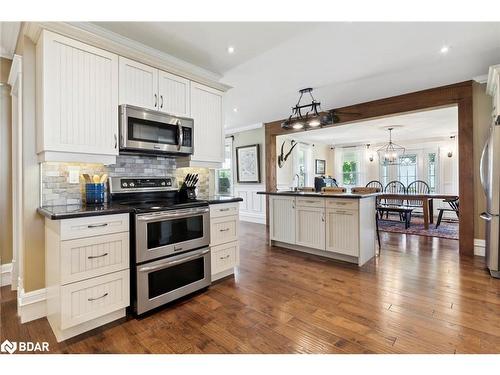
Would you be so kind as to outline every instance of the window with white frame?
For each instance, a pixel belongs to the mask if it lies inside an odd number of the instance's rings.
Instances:
[[[400,156],[398,170],[398,180],[406,187],[411,183],[417,180],[417,154],[407,154]]]
[[[232,161],[233,137],[229,137],[225,139],[224,152],[224,162],[221,169],[216,170],[216,181],[215,186],[217,194],[222,195],[231,195],[233,186]]]
[[[342,154],[342,185],[347,186],[356,186],[360,184],[361,180],[360,176],[361,174],[360,161],[359,152],[355,151],[344,151]]]
[[[431,193],[435,193],[437,188],[437,152],[433,152],[428,154],[427,175],[429,188]]]

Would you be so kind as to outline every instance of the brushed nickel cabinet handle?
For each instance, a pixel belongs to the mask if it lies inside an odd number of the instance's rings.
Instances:
[[[157,94],[154,94],[155,104],[154,102],[154,107],[157,108],[158,104],[158,99]]]
[[[163,99],[163,95],[160,95],[161,105],[160,103],[160,108],[163,108],[163,103],[164,103]]]
[[[104,254],[93,256],[88,256],[88,259],[94,259],[104,257],[108,255],[108,253],[104,253]]]
[[[116,150],[117,146],[117,136],[118,135],[114,134],[114,147]]]
[[[221,229],[218,231],[222,232],[225,232],[231,230],[228,228],[224,228],[226,229]]]
[[[230,256],[229,254],[223,257],[220,257],[220,260],[228,259]]]
[[[225,208],[223,209],[219,209],[220,213],[221,212],[229,211],[231,209],[229,208]]]
[[[109,295],[108,294],[106,291],[106,293],[99,297],[92,298],[88,298],[89,303],[90,302],[101,299]]]
[[[86,226],[89,228],[94,228],[105,227],[109,224],[108,223],[105,223],[101,224],[93,224]]]

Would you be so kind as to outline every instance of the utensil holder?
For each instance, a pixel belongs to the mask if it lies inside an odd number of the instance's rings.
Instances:
[[[105,191],[105,184],[103,183],[86,183],[85,188],[86,186],[86,203],[87,205],[98,204],[102,204],[104,203]]]

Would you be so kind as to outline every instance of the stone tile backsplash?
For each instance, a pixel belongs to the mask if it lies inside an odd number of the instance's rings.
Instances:
[[[41,183],[42,195],[41,193],[42,206],[59,205],[82,204],[85,193],[85,183],[81,177],[79,184],[70,184],[68,180],[70,169],[79,168],[79,174],[87,173],[91,176],[95,174],[101,175],[105,173],[112,177],[128,176],[147,177],[156,177],[172,175],[176,176],[180,184],[182,182],[187,173],[197,173],[201,176],[198,185],[198,190],[199,194],[208,194],[209,188],[209,170],[205,168],[182,168],[176,169],[176,161],[174,158],[131,155],[118,155],[116,164],[107,166],[100,164],[70,163],[59,163],[53,162],[41,164]]]

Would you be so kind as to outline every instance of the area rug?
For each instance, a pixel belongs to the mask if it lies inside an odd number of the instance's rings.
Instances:
[[[397,222],[400,216],[389,215],[389,221],[385,220],[385,215],[383,220],[379,220],[379,231],[408,234],[426,236],[437,237],[451,239],[459,239],[459,226],[458,222],[450,221],[442,221],[440,225],[437,229],[435,228],[436,218],[433,224],[429,224],[429,229],[425,230],[423,219],[422,217],[412,217],[411,224],[409,229],[405,229],[403,222]]]

